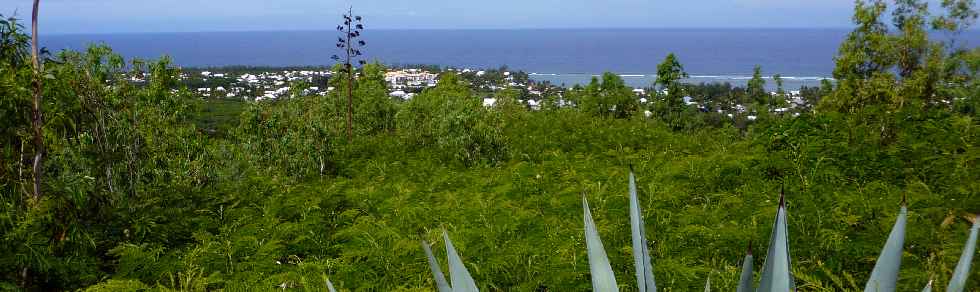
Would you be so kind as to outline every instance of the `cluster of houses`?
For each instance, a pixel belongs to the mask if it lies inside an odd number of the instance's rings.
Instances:
[[[291,89],[291,84],[297,81],[303,81],[309,84],[313,84],[316,77],[329,78],[332,72],[324,70],[285,70],[254,73],[231,74],[222,72],[202,71],[197,74],[182,74],[180,79],[185,80],[193,78],[202,81],[206,85],[194,89],[198,95],[207,98],[230,98],[253,99],[257,101],[270,100],[287,97],[295,93]],[[390,91],[388,96],[405,100],[411,99],[415,94],[426,88],[435,86],[438,81],[438,73],[420,69],[393,69],[387,71],[384,76],[385,80]],[[541,93],[527,85],[514,82],[510,72],[504,72],[506,84],[483,84],[480,88],[494,91],[510,87],[526,87],[533,96]],[[298,93],[304,95],[325,95],[334,89],[333,87],[313,85]],[[478,77],[485,75],[487,71],[468,69],[446,69],[450,71],[456,71],[463,74],[470,73]]]
[[[236,98],[262,100],[281,98],[290,94],[290,83],[299,81],[313,83],[315,77],[329,77],[331,73],[327,71],[303,70],[288,70],[282,71],[255,73],[245,73],[236,76],[225,73],[202,71],[199,76],[181,75],[181,79],[194,78],[200,78],[204,84],[227,84],[227,86],[200,87],[196,88],[196,92],[203,97]],[[302,94],[306,95],[319,94],[325,94],[330,88],[322,89],[316,86],[305,88]]]
[[[394,98],[400,98],[406,100],[410,99],[418,92],[425,88],[435,86],[438,81],[438,74],[421,69],[401,69],[397,70],[389,70],[385,75],[385,79],[391,92],[388,94]],[[511,72],[501,72],[504,77],[503,84],[479,84],[475,87],[485,90],[496,91],[508,88],[527,88],[529,94],[536,96],[540,96],[541,92],[527,84],[516,82]],[[479,78],[486,75],[488,71],[465,68],[464,69],[448,68],[447,71],[460,73],[465,75],[470,74]],[[491,98],[483,101],[491,107],[495,100]]]
[[[290,96],[295,93],[306,95],[325,95],[335,88],[331,87],[322,88],[317,86],[306,87],[302,92],[291,92],[290,83],[301,81],[312,84],[316,77],[330,78],[331,71],[302,70],[288,71],[249,73],[233,76],[226,73],[219,73],[207,71],[200,72],[200,78],[207,84],[209,80],[226,82],[215,82],[211,84],[232,84],[228,86],[202,87],[195,90],[203,97],[236,98],[260,100],[271,100]],[[386,71],[384,78],[390,91],[389,97],[410,100],[417,93],[426,88],[435,86],[438,81],[438,74],[421,69],[398,69]],[[511,72],[502,72],[505,77],[502,84],[480,84],[479,88],[491,91],[496,91],[509,88],[525,89],[530,98],[518,100],[533,110],[540,110],[542,93],[529,84],[516,83]],[[806,105],[799,90],[785,92],[786,107],[770,109],[773,113],[781,114]],[[757,117],[747,108],[739,103],[729,112],[719,109],[713,109],[731,118],[741,114],[751,121]],[[636,88],[632,90],[641,104],[652,102],[648,89]],[[485,75],[486,71],[467,69],[446,69],[448,70],[479,77]],[[708,111],[707,107],[699,104],[687,95],[684,99],[686,105]],[[485,107],[494,107],[498,99],[488,96],[481,101]],[[559,106],[572,106],[573,104],[564,100],[559,92],[558,98]],[[652,116],[653,112],[645,111],[646,116]],[[185,73],[181,78],[191,78]]]
[[[785,107],[770,109],[770,113],[781,114],[788,113],[797,108],[804,107],[806,103],[802,96],[801,91],[794,90],[783,93]],[[733,118],[737,115],[743,115],[748,121],[756,120],[757,116],[751,112],[749,108],[741,104],[737,104],[733,107],[731,112],[727,112],[722,109],[714,109],[717,113],[726,115],[729,118]],[[689,96],[684,96],[683,101],[688,107],[695,107],[702,111],[709,111],[708,107],[695,101]],[[637,89],[633,91],[639,96],[645,96],[643,89]],[[647,97],[640,97],[640,103],[644,104],[648,102]],[[653,113],[645,110],[644,115],[647,117],[651,117]],[[778,97],[780,93],[774,92],[768,92],[774,97]],[[800,112],[794,112],[792,116],[798,116]],[[666,91],[662,91],[661,94],[666,94]]]
[[[416,94],[410,91],[419,91],[424,88],[436,86],[438,78],[438,74],[419,69],[403,69],[401,70],[390,70],[385,73],[385,80],[388,85],[388,88],[392,90],[389,94],[389,96],[406,100],[410,99]]]
[[[253,99],[257,101],[276,99],[286,97],[293,93],[289,84],[299,81],[303,81],[309,84],[313,84],[314,78],[320,77],[329,78],[332,73],[328,71],[304,70],[287,70],[256,73],[245,73],[233,76],[228,74],[208,71],[202,71],[199,76],[182,75],[180,79],[199,78],[206,84],[233,84],[229,86],[200,87],[195,89],[201,97],[208,97]],[[391,90],[390,95],[397,98],[410,99],[414,94],[406,91],[419,91],[424,88],[434,86],[438,78],[437,74],[418,69],[406,69],[402,70],[389,70],[385,75],[385,80]],[[310,86],[299,93],[305,95],[325,95],[335,88],[331,87]]]
[[[429,72],[421,69],[404,69],[402,70],[390,70],[385,73],[385,80],[388,84],[388,87],[395,90],[400,90],[412,88],[419,89],[421,88],[435,86],[439,74]]]

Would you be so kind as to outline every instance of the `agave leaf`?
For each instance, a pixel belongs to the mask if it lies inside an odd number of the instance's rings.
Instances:
[[[328,279],[327,278],[326,283],[327,287],[329,292],[336,292],[336,290],[333,285],[331,281]]]
[[[428,260],[429,266],[435,280],[437,286],[438,292],[453,292],[447,281],[443,273],[437,260],[434,256],[430,246],[424,239],[421,242],[422,245]]]
[[[779,206],[773,227],[772,233],[766,259],[763,266],[763,270],[758,292],[778,292],[795,291],[795,281],[791,272],[791,263],[788,242],[788,235],[786,223],[787,218],[785,206],[785,196],[781,191]]]
[[[933,281],[931,279],[927,284],[925,288],[921,291],[924,292],[932,292]]]
[[[954,271],[953,277],[951,279],[947,288],[947,292],[963,292],[971,268],[972,260],[976,248],[978,233],[980,230],[980,215],[977,215],[976,219],[974,220],[968,240],[963,250],[959,261]]]
[[[636,270],[637,286],[640,292],[656,292],[656,286],[653,274],[651,260],[648,249],[645,231],[645,225],[643,221],[641,209],[639,205],[635,181],[635,177],[631,168],[629,179],[630,209],[630,214],[634,263]]]
[[[742,264],[742,271],[740,277],[739,285],[736,292],[750,292],[754,290],[753,283],[753,256],[752,251],[751,242],[750,242],[747,254]]]
[[[607,292],[618,291],[618,287],[608,258],[603,246],[590,212],[586,198],[583,196],[585,235],[592,282],[593,286],[593,291],[600,292]]]
[[[907,207],[903,204],[886,243],[879,256],[864,290],[866,292],[894,292],[896,288],[898,276],[902,258],[904,240],[907,221]]]
[[[448,236],[447,232],[443,229],[443,235],[446,245],[449,264],[450,278],[453,292],[478,292],[475,282],[466,268]]]
[[[655,282],[653,274],[653,269],[650,258],[650,253],[649,248],[647,244],[643,244],[642,249],[642,253],[645,255],[646,259],[644,262],[644,267],[645,271],[649,271],[648,277],[645,277],[645,282],[644,284],[647,288],[646,292],[656,292],[656,287]],[[641,224],[640,229],[642,238],[642,242],[646,243],[647,239],[645,233],[645,227]],[[641,284],[639,283],[636,285],[641,286]]]
[[[704,291],[706,292],[710,292],[711,290],[710,273],[709,276],[707,278]]]

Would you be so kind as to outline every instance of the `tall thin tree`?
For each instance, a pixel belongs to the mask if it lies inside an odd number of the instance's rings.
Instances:
[[[43,70],[41,66],[39,45],[38,38],[38,22],[39,4],[40,0],[33,0],[32,25],[32,61],[34,70],[33,83],[33,106],[32,111],[33,141],[35,152],[33,163],[33,186],[34,190],[33,197],[35,201],[39,200],[41,196],[42,168],[42,159],[44,151],[42,127],[41,101],[42,87],[42,74]]]
[[[673,124],[673,115],[682,110],[683,104],[683,94],[680,80],[689,77],[679,60],[673,53],[669,53],[661,63],[657,67],[657,77],[654,85],[660,85],[660,89],[666,90],[664,101],[664,115]]]
[[[333,55],[332,59],[339,62],[343,58],[344,67],[343,72],[347,74],[347,134],[348,142],[352,141],[353,99],[354,71],[352,61],[363,55],[360,50],[366,45],[366,42],[360,39],[364,27],[362,23],[362,17],[353,15],[351,7],[343,16],[344,23],[336,28],[341,34],[337,42],[336,47],[344,51],[343,56]],[[362,65],[366,63],[363,59],[357,62]]]

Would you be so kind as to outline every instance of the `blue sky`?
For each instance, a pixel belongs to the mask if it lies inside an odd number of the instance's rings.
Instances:
[[[708,27],[719,28],[770,27],[849,27],[854,0],[543,0],[369,0],[347,1],[323,0],[41,0],[42,30],[52,33],[168,32],[181,31],[301,30],[330,29],[335,26],[341,11],[353,3],[356,14],[364,15],[368,28],[403,29],[433,28],[438,29],[467,28],[584,28],[622,27],[643,28]],[[21,18],[29,17],[32,0],[0,0],[0,13],[10,16],[16,9]]]

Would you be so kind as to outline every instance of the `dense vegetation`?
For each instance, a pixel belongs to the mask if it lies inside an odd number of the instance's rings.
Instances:
[[[626,180],[630,164],[635,168],[658,287],[669,292],[701,289],[708,274],[716,288],[732,290],[738,281],[739,262],[749,242],[766,243],[782,187],[787,195],[794,276],[800,291],[861,290],[905,195],[909,205],[908,235],[898,290],[919,290],[932,278],[943,288],[962,249],[970,223],[961,216],[980,211],[980,50],[927,39],[928,31],[960,32],[978,17],[971,1],[943,1],[944,15],[931,18],[918,0],[896,0],[892,25],[884,24],[885,3],[857,1],[854,30],[841,46],[834,75],[838,82],[819,89],[815,108],[796,117],[768,114],[776,102],[756,84],[715,94],[704,86],[698,91],[677,83],[684,74],[680,59],[666,58],[652,104],[638,104],[618,76],[610,74],[564,94],[576,106],[561,106],[552,100],[537,112],[520,105],[516,91],[501,90],[495,108],[484,108],[468,79],[447,72],[437,85],[405,103],[388,98],[381,64],[362,65],[353,86],[353,141],[346,140],[346,75],[336,66],[330,95],[247,103],[197,98],[179,83],[179,72],[168,59],[127,61],[104,46],[44,56],[44,72],[32,71],[29,38],[13,18],[0,22],[0,264],[0,289],[38,291],[227,290],[324,289],[327,277],[342,290],[429,291],[435,288],[419,241],[439,242],[444,227],[482,290],[578,291],[591,289],[582,228],[582,194],[587,196],[615,273],[624,280],[633,274]],[[753,122],[704,112],[677,101],[683,91],[698,100],[719,97],[717,107],[732,106],[734,96],[760,117]],[[32,83],[43,79],[43,149],[35,149],[31,119]],[[34,192],[32,164],[35,150],[43,150],[42,192]],[[974,272],[967,289],[980,288],[980,277]],[[625,280],[619,286],[628,291],[636,284]]]

